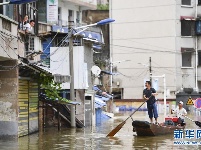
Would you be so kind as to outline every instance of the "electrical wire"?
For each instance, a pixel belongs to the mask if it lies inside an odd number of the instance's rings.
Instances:
[[[112,10],[124,10],[135,9],[148,8],[155,7],[168,6],[176,6],[174,5],[178,6],[182,6],[179,4],[167,4],[165,5],[154,5],[148,6],[134,7],[121,8],[111,9]]]

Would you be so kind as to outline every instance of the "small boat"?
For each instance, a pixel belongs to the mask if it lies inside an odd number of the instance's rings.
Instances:
[[[158,124],[152,124],[146,121],[142,121],[136,120],[132,122],[133,130],[133,131],[137,133],[137,136],[154,136],[168,134],[172,133],[173,135],[174,131],[174,130],[179,129],[177,130],[181,129],[180,130],[185,128],[185,126],[179,126],[174,124],[168,125],[164,123]]]

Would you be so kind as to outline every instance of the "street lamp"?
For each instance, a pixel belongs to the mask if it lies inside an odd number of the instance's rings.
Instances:
[[[74,91],[75,93],[74,86],[74,73],[73,56],[73,30],[71,30],[69,29],[69,52],[70,68],[70,74],[71,78],[70,87],[70,98],[73,102],[75,99]],[[103,20],[102,20],[96,23],[87,25],[74,28],[74,30],[83,29],[82,31],[85,30],[90,27],[99,25],[103,25],[116,21],[110,18],[108,18]],[[71,127],[75,127],[76,126],[75,121],[75,106],[73,105],[71,105]],[[70,29],[71,27],[69,26]]]

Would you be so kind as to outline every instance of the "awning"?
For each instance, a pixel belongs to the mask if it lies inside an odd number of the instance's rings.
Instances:
[[[196,50],[193,48],[183,48],[182,46],[181,51],[182,52],[194,52]]]
[[[10,0],[9,4],[20,4],[29,3],[37,1],[38,0]]]
[[[195,20],[195,18],[191,16],[180,16],[180,20]]]
[[[35,64],[30,64],[22,63],[22,65],[20,65],[19,70],[19,76],[24,77],[31,77],[32,73],[35,72],[39,73],[43,73],[47,75],[52,76],[52,74],[48,68],[40,66],[34,65]]]
[[[101,108],[105,106],[106,106],[106,103],[102,100],[103,99],[97,96],[95,96],[95,108]]]

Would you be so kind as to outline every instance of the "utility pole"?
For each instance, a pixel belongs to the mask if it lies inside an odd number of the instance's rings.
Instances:
[[[73,31],[71,30],[72,26],[71,24],[72,24],[71,18],[69,16],[69,30],[68,28],[69,32],[68,30],[69,42],[69,60],[70,64],[69,62],[70,72],[71,81],[70,84],[70,100],[73,101],[75,100],[75,96],[74,93],[75,95],[74,84],[74,70],[73,55]],[[70,108],[71,125],[71,127],[75,127],[75,106],[73,105],[71,105]]]
[[[151,61],[151,57],[149,57],[149,67],[150,77],[150,81],[152,84],[152,70]]]

